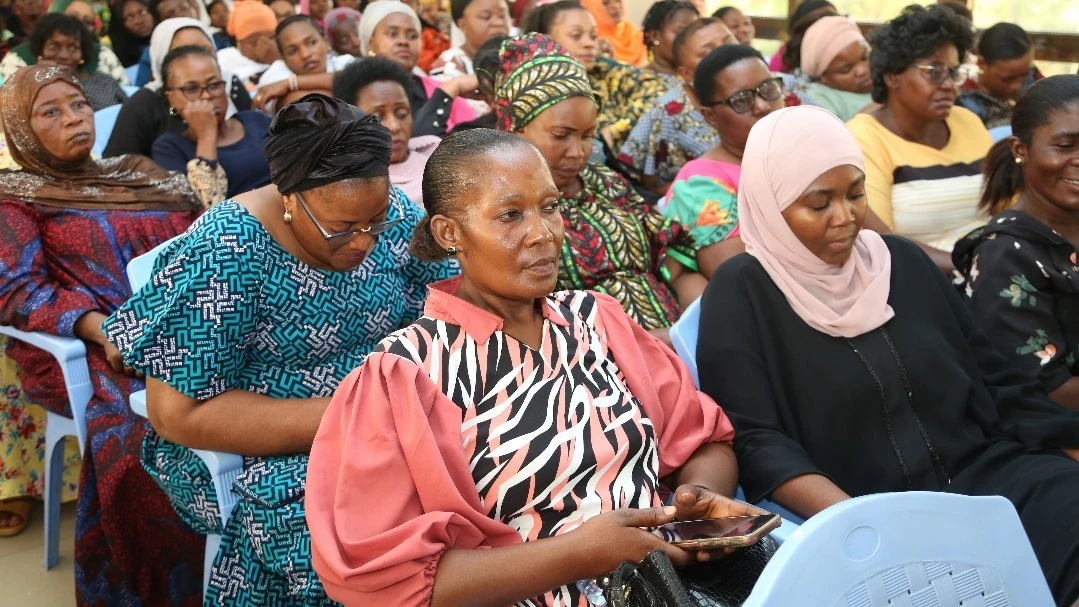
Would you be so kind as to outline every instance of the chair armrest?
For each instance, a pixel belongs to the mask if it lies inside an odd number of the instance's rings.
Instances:
[[[0,333],[48,352],[58,363],[61,369],[68,395],[69,402],[76,429],[76,437],[79,443],[80,451],[84,450],[86,442],[86,408],[93,394],[93,387],[86,359],[86,344],[79,339],[52,335],[40,332],[25,332],[9,326],[0,325]]]
[[[141,391],[133,392],[129,398],[130,407],[134,413],[141,417],[148,419],[146,400],[146,390],[139,390]]]
[[[777,543],[781,545],[787,541],[793,533],[799,529],[799,525],[792,522],[782,517],[781,525],[772,531],[770,534]]]

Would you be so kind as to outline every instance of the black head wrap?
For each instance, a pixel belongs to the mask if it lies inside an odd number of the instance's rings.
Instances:
[[[271,179],[281,194],[308,190],[347,179],[387,176],[391,151],[391,136],[389,130],[378,122],[377,117],[365,114],[359,109],[340,100],[320,94],[310,94],[283,108],[272,121],[263,150],[270,166]]]

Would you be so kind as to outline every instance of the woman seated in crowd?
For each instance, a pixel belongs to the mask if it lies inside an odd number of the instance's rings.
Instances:
[[[666,91],[667,86],[663,78],[622,61],[599,55],[598,40],[599,36],[595,20],[590,13],[574,0],[560,0],[534,8],[527,17],[522,27],[523,31],[544,34],[553,39],[585,67],[596,98],[603,99],[598,118],[598,132],[600,139],[614,155],[621,147],[633,126],[654,100]]]
[[[494,77],[500,70],[501,46],[509,37],[500,36],[491,39],[483,44],[473,57],[473,65],[475,73],[477,88],[476,98],[486,104],[490,109],[494,107],[496,96],[494,89]],[[450,134],[476,128],[495,129],[495,112],[489,111],[469,121],[456,123]]]
[[[1011,120],[1014,136],[995,144],[985,164],[986,184],[981,205],[996,215],[986,224],[957,243],[954,253],[955,265],[967,279],[965,290],[972,313],[989,338],[1015,359],[1017,364],[1039,379],[1052,399],[1065,406],[1079,410],[1079,75],[1059,75],[1038,82],[1018,100]]]
[[[107,33],[112,49],[123,67],[127,68],[138,64],[149,47],[150,41],[156,22],[149,8],[149,0],[117,0],[110,5],[111,17]],[[140,69],[138,77],[132,85],[141,87],[147,83],[151,76],[150,70],[146,68],[145,73]]]
[[[663,196],[679,171],[687,161],[699,157],[716,144],[719,138],[714,128],[704,120],[692,91],[681,83],[690,83],[699,63],[710,51],[719,46],[736,43],[734,36],[720,20],[715,18],[703,18],[690,23],[676,36],[674,45],[679,82],[656,100],[649,111],[642,115],[631,131],[619,153],[618,160],[638,182],[658,196]]]
[[[452,20],[463,34],[464,40],[461,46],[448,49],[440,55],[432,72],[440,81],[464,74],[475,74],[473,60],[476,53],[483,44],[492,38],[509,36],[511,23],[505,0],[451,0],[450,4]]]
[[[740,44],[749,46],[753,42],[756,32],[755,27],[750,17],[746,16],[738,7],[729,6],[718,8],[711,16],[721,19],[734,35]]]
[[[646,47],[641,29],[629,21],[624,20],[624,8],[622,0],[584,0],[580,3],[592,16],[597,27],[597,33],[610,47],[611,56],[614,60],[634,66],[644,66],[648,60]]]
[[[429,158],[441,141],[439,137],[431,135],[416,137],[411,137],[413,120],[407,92],[411,84],[410,74],[397,63],[381,57],[372,57],[352,64],[339,73],[334,82],[334,96],[356,106],[365,113],[377,117],[380,123],[391,132],[391,150],[389,174],[391,184],[401,189],[413,203],[423,206],[421,182],[424,168]]]
[[[270,170],[262,151],[271,120],[265,113],[254,110],[246,110],[229,117],[226,85],[213,53],[200,46],[184,46],[169,52],[162,64],[161,74],[164,85],[163,90],[172,112],[189,126],[183,133],[164,133],[153,144],[153,160],[165,169],[186,174],[190,183],[206,207],[239,194],[265,186],[270,183]]]
[[[423,180],[429,213],[412,236],[415,254],[431,259],[458,258],[462,276],[432,285],[422,319],[385,339],[335,393],[312,446],[307,502],[315,566],[331,597],[350,605],[434,606],[531,604],[548,607],[586,604],[577,582],[601,577],[625,560],[638,560],[653,549],[663,550],[680,566],[707,556],[681,551],[641,528],[673,520],[758,513],[754,507],[730,500],[737,476],[730,443],[733,434],[721,408],[695,389],[686,368],[666,346],[648,334],[608,296],[586,291],[556,292],[563,232],[558,190],[542,153],[523,139],[491,130],[471,130],[446,139],[428,163]],[[674,506],[662,510],[661,486],[674,490]]]
[[[799,107],[777,111],[754,126],[746,147],[738,214],[747,252],[719,267],[703,297],[697,356],[702,390],[723,405],[734,423],[741,484],[749,500],[769,498],[806,518],[852,496],[912,490],[1005,496],[1015,506],[1058,604],[1070,605],[1079,598],[1079,465],[1079,415],[1053,403],[1037,383],[1000,354],[979,328],[951,283],[913,242],[863,229],[869,192],[859,143],[835,116],[820,108]]]
[[[692,4],[683,0],[659,0],[651,5],[644,17],[642,24],[645,44],[647,48],[648,62],[644,69],[666,80],[667,86],[673,89],[679,86],[677,55],[674,48],[675,38],[691,23],[700,16]]]
[[[6,81],[20,68],[36,64],[59,67],[80,81],[88,100],[95,111],[124,101],[128,98],[120,86],[128,84],[128,79],[118,59],[108,47],[101,45],[78,18],[62,13],[50,13],[40,18],[26,42],[15,47],[0,61],[0,82]]]
[[[384,336],[420,316],[427,284],[457,273],[450,261],[427,263],[410,257],[406,243],[423,213],[387,182],[390,135],[377,121],[339,100],[312,94],[282,109],[274,120],[265,148],[274,184],[217,205],[160,256],[154,279],[108,319],[103,329],[131,367],[148,375],[147,411],[153,428],[145,443],[142,463],[164,488],[185,521],[201,532],[223,535],[205,602],[224,605],[330,604],[311,566],[303,499],[309,448],[334,388]],[[223,529],[209,472],[191,449],[215,450],[245,455],[245,465],[234,486],[241,499]],[[192,307],[211,291],[218,306],[204,314],[191,314]],[[185,356],[170,357],[168,344],[183,344]]]
[[[662,213],[689,229],[696,250],[696,271],[709,278],[722,263],[746,249],[739,236],[737,194],[739,188],[743,155],[752,126],[769,114],[784,107],[782,82],[768,68],[760,52],[746,45],[726,45],[711,51],[699,64],[694,74],[693,89],[704,118],[718,135],[718,142],[697,159],[689,161],[679,172],[668,193]]]
[[[414,10],[402,2],[394,0],[379,0],[366,6],[360,28],[360,43],[364,57],[380,56],[394,61],[411,73],[412,85],[408,90],[414,121],[413,135],[444,135],[458,123],[473,120],[477,115],[464,95],[474,95],[477,85],[475,74],[459,76],[444,82],[439,82],[417,71],[416,65],[420,52],[420,21]]]
[[[296,14],[296,6],[289,0],[272,0],[266,3],[273,11],[277,19],[278,23],[291,16]]]
[[[75,565],[76,597],[80,605],[183,605],[199,601],[204,541],[183,524],[137,461],[148,426],[130,410],[128,395],[143,388],[102,333],[101,322],[130,296],[125,270],[129,261],[188,228],[201,209],[184,176],[164,171],[147,158],[132,155],[100,162],[91,158],[94,135],[93,113],[75,77],[55,67],[31,66],[20,69],[0,89],[0,117],[12,157],[22,170],[0,173],[0,325],[84,340],[93,392],[86,410],[87,433],[75,520]],[[7,349],[20,368],[27,397],[49,410],[70,417],[63,378],[50,354],[18,341]]]
[[[324,25],[324,20],[326,16],[333,7],[331,0],[308,0],[299,7],[301,13],[310,16],[320,27]]]
[[[281,107],[311,92],[330,94],[334,75],[357,58],[351,55],[337,55],[333,53],[321,25],[312,16],[300,14],[289,17],[278,24],[275,33],[275,39],[281,58],[273,63],[260,78],[258,91],[254,97],[255,107],[273,113],[275,108]]]
[[[219,50],[216,58],[223,73],[230,73],[237,77],[249,91],[255,88],[264,72],[281,57],[274,35],[277,25],[277,20],[272,10],[260,1],[249,1],[244,0],[235,3],[230,15],[227,32],[235,41],[235,46]]]
[[[688,304],[703,290],[705,280],[686,267],[693,261],[692,240],[682,226],[666,218],[647,205],[625,179],[604,166],[588,162],[596,127],[597,104],[583,66],[552,40],[538,33],[505,41],[502,52],[501,71],[496,77],[496,128],[518,134],[539,148],[547,162],[558,190],[565,235],[558,275],[558,288],[567,290],[588,289],[608,294],[620,303],[633,321],[662,337],[681,314],[680,299]]]
[[[1034,64],[1033,43],[1028,33],[1020,26],[1010,23],[999,23],[982,32],[977,45],[977,71],[973,78],[964,83],[956,104],[975,113],[989,129],[1009,125],[1015,102],[1020,93],[1042,76]]]
[[[332,49],[338,56],[352,56],[357,58],[362,56],[359,41],[359,24],[362,19],[361,13],[357,10],[345,7],[339,7],[328,12],[323,22],[323,27]]]
[[[801,41],[808,28],[818,20],[826,16],[834,16],[839,14],[836,8],[829,0],[802,0],[790,15],[787,26],[787,35],[788,41],[782,45],[771,59],[769,67],[773,72],[789,74],[794,74],[801,64],[800,53]]]
[[[194,45],[203,47],[210,52],[214,52],[212,33],[204,24],[194,19],[179,18],[164,21],[157,26],[152,35],[150,51],[153,76],[152,81],[133,95],[121,108],[111,136],[103,154],[105,158],[128,154],[151,156],[154,142],[165,132],[182,133],[189,128],[180,117],[172,115],[168,101],[162,91],[163,85],[161,66],[165,57],[171,50],[184,46]],[[234,76],[226,72],[222,76],[226,82],[226,94],[229,100],[227,117],[231,118],[236,112],[251,109],[251,100],[242,82]]]
[[[881,106],[849,120],[849,127],[861,145],[866,161],[866,186],[869,205],[875,217],[895,233],[949,254],[956,241],[988,219],[978,208],[982,180],[980,166],[992,143],[986,128],[971,111],[953,106],[965,73],[959,70],[960,61],[973,41],[969,24],[950,10],[935,4],[927,8],[912,5],[873,33],[871,59],[872,99]],[[878,230],[879,222],[869,222],[869,228]]]
[[[802,41],[800,53],[802,73],[812,81],[806,86],[806,92],[816,105],[826,108],[845,122],[872,104],[872,80],[870,76],[869,59],[870,48],[858,25],[848,18],[839,16],[825,16],[808,28]]]

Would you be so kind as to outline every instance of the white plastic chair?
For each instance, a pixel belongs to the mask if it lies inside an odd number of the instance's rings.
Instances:
[[[122,104],[117,104],[94,112],[95,140],[92,150],[94,156],[100,158],[106,147],[113,131]]]
[[[61,369],[73,417],[69,418],[47,411],[44,477],[45,494],[44,499],[44,531],[45,553],[42,565],[47,571],[57,564],[59,557],[59,530],[64,451],[63,440],[66,436],[76,436],[80,453],[85,453],[87,427],[86,422],[86,408],[94,392],[86,360],[86,346],[80,339],[56,336],[38,332],[24,332],[8,326],[0,326],[0,333],[29,344],[47,352],[55,358]]]
[[[232,485],[243,468],[243,456],[221,452],[193,449],[192,451],[205,463],[210,473],[215,488],[222,525],[225,526],[237,502],[237,495],[232,492]],[[132,292],[137,292],[152,278],[154,265],[159,254],[178,236],[165,242],[146,253],[132,260],[127,267],[127,273]],[[206,544],[204,566],[204,589],[208,586],[213,562],[220,544],[221,535],[211,534],[206,537]],[[146,407],[146,391],[140,391],[131,395],[130,404],[133,411],[143,417],[148,417]]]
[[[974,497],[932,492],[906,492],[871,495],[844,501],[810,518],[785,542],[766,567],[743,607],[781,607],[810,604],[823,607],[961,607],[1052,607],[1054,601],[1013,504],[1001,497]]]

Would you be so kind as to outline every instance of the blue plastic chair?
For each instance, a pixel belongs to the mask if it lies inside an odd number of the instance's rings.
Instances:
[[[193,449],[192,451],[205,463],[211,475],[217,497],[222,526],[226,525],[237,502],[237,496],[232,490],[233,483],[243,468],[243,456],[213,451]],[[152,278],[154,265],[157,257],[172,241],[183,236],[179,236],[165,242],[146,253],[132,260],[127,267],[127,274],[133,293],[138,291]],[[221,541],[221,535],[209,534],[206,539],[204,570],[204,589],[208,586],[213,562]],[[133,411],[143,417],[147,417],[145,391],[140,391],[131,395],[130,404]]]
[[[95,141],[92,150],[94,156],[100,158],[110,138],[118,116],[122,104],[117,104],[100,110],[94,113],[95,137]]]
[[[129,81],[130,85],[136,85],[138,78],[140,65],[137,63],[129,67],[125,68],[125,72]]]
[[[47,571],[55,566],[59,559],[59,530],[64,451],[63,440],[66,436],[75,436],[81,453],[85,453],[87,427],[86,422],[86,408],[94,392],[86,360],[86,347],[82,340],[36,332],[24,332],[8,326],[0,326],[0,334],[22,341],[45,351],[55,358],[61,369],[73,417],[69,418],[52,412],[47,412],[46,424],[44,480],[45,489],[44,502],[44,531],[45,553],[43,565]]]
[[[989,133],[994,143],[1012,135],[1012,127],[1009,125],[1005,125],[996,127],[989,130]]]
[[[129,97],[135,94],[139,89],[139,87],[135,86],[126,85],[121,87],[122,89]]]
[[[765,568],[744,607],[807,605],[863,607],[917,606],[922,607],[1050,607],[1055,604],[1013,504],[1001,497],[974,497],[932,492],[906,492],[871,495],[844,501],[812,517],[790,536]]]

